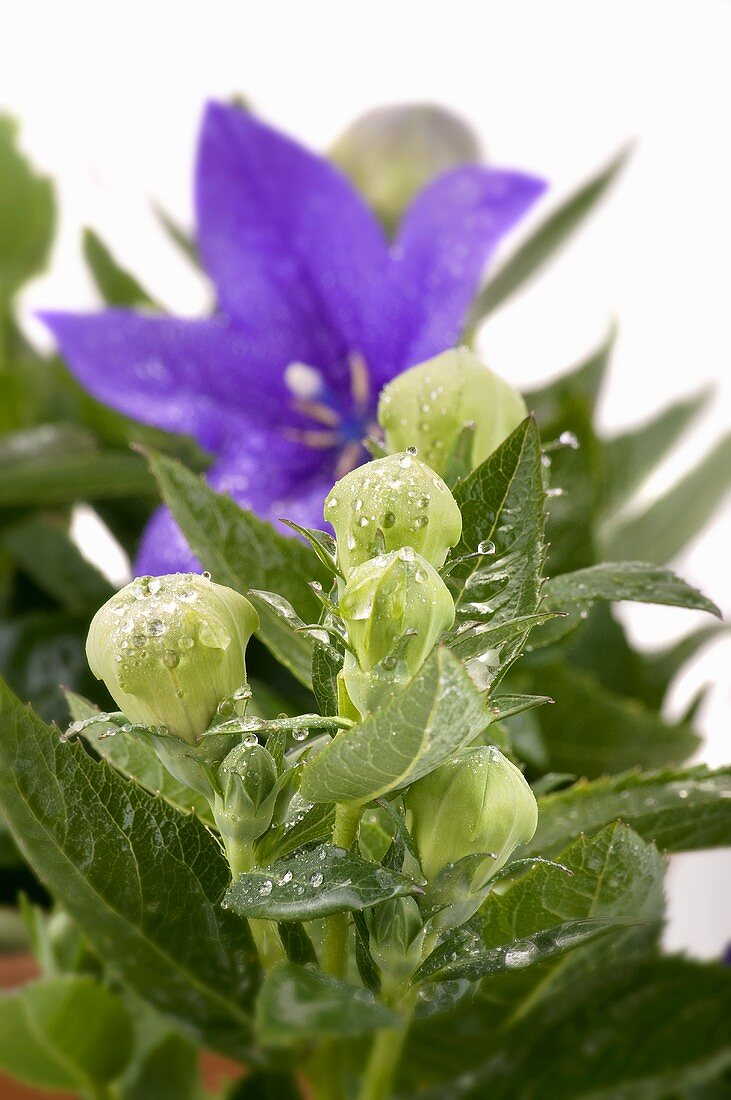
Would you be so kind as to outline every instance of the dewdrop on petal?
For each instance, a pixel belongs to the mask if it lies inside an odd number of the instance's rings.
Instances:
[[[381,553],[411,547],[435,568],[442,566],[450,548],[460,540],[462,522],[459,509],[447,485],[418,457],[414,448],[370,462],[355,469],[336,483],[325,501],[324,517],[336,529],[338,561],[346,580],[357,566]]]
[[[258,615],[248,599],[231,589],[214,583],[205,575],[180,573],[157,577],[144,577],[133,580],[101,607],[92,620],[86,644],[87,659],[94,676],[103,681],[128,721],[150,727],[164,727],[172,734],[192,744],[207,729],[221,700],[241,687],[246,681],[245,649],[258,624]]]
[[[474,424],[470,465],[474,468],[487,458],[528,415],[522,396],[481,362],[479,358],[466,348],[458,348],[444,353],[399,375],[383,389],[379,402],[378,420],[385,433],[388,450],[399,451],[410,445],[417,446],[420,457],[440,475],[445,475],[458,440],[466,426]]]

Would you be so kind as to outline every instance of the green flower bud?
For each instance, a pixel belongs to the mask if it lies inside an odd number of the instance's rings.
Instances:
[[[192,745],[210,724],[219,702],[246,682],[245,648],[258,623],[257,613],[246,598],[229,588],[213,583],[207,576],[190,573],[137,579],[120,590],[93,617],[85,647],[90,668],[97,678],[103,680],[120,709],[132,723],[163,728]]]
[[[263,834],[270,825],[276,802],[278,777],[275,761],[266,748],[258,744],[248,744],[244,742],[235,746],[224,759],[218,771],[220,791],[215,794],[213,805],[214,817],[232,862],[235,852],[239,870],[245,869],[241,865],[254,840]]]
[[[324,516],[332,525],[337,535],[339,565],[346,579],[357,566],[379,554],[410,546],[437,569],[442,565],[450,548],[459,541],[462,523],[459,508],[444,481],[413,453],[408,451],[370,462],[352,471],[336,483],[325,501]]]
[[[445,474],[459,437],[466,425],[474,424],[471,462],[473,469],[487,458],[528,414],[522,396],[490,370],[467,348],[459,348],[444,353],[399,375],[383,389],[379,402],[378,420],[385,433],[388,450],[400,451],[409,446],[417,446],[421,458],[439,474]]]
[[[452,625],[455,612],[452,597],[443,580],[430,564],[409,546],[399,550],[373,558],[354,569],[341,595],[339,607],[355,657],[349,654],[342,672],[349,697],[362,714],[383,701],[384,689],[390,694],[393,688],[408,681],[416,672],[433,648],[441,634]]]
[[[354,182],[373,208],[389,232],[395,230],[406,208],[421,188],[440,172],[457,165],[478,162],[481,158],[480,147],[472,130],[457,116],[444,108],[427,104],[384,107],[372,110],[355,121],[336,143],[331,154],[332,158]]]
[[[420,964],[425,930],[423,918],[417,902],[411,897],[392,899],[365,911],[365,916],[369,931],[369,943],[372,956],[382,973],[386,985],[398,984],[411,975]]]
[[[362,669],[370,669],[387,659],[401,638],[408,632],[415,632],[404,656],[409,675],[413,675],[433,648],[442,632],[452,625],[455,613],[453,599],[443,580],[432,566],[409,546],[399,550],[373,558],[353,570],[340,598],[339,610],[348,630],[348,639],[355,651]]]
[[[461,923],[475,912],[486,894],[489,880],[507,861],[517,847],[530,841],[537,827],[537,804],[532,791],[519,769],[492,746],[479,746],[464,750],[410,787],[404,798],[411,822],[411,830],[428,884],[427,899],[431,905],[455,907],[459,915],[453,923]]]

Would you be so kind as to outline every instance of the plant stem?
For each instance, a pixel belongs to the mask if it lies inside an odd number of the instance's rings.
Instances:
[[[408,1031],[409,1021],[405,1020],[402,1027],[380,1031],[376,1033],[362,1081],[358,1100],[388,1100],[406,1036]]]
[[[341,977],[345,974],[347,958],[347,942],[349,919],[348,913],[338,913],[329,918],[326,924],[323,947],[323,971],[336,977]],[[346,849],[351,847],[356,838],[362,810],[360,804],[340,803],[336,805],[334,830],[332,836],[333,844]]]

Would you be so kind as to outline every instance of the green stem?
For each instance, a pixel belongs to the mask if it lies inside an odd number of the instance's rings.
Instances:
[[[256,946],[262,968],[266,971],[279,962],[287,959],[274,921],[249,918],[249,926],[252,937]],[[237,880],[240,874],[250,871],[254,865],[253,846],[224,838],[224,842],[233,880]]]
[[[323,951],[323,971],[336,977],[344,977],[347,960],[347,941],[349,922],[349,914],[344,912],[333,915],[327,921],[324,934]],[[334,845],[348,849],[355,841],[362,812],[362,805],[347,803],[338,803],[336,807],[332,841]]]
[[[387,1100],[391,1094],[393,1082],[409,1027],[409,1021],[405,1020],[402,1027],[380,1031],[376,1033],[362,1081],[358,1100]]]

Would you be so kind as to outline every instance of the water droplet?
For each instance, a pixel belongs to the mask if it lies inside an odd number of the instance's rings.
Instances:
[[[208,571],[204,571],[202,575],[205,580],[210,581],[211,579],[211,573]]]
[[[231,698],[225,698],[219,702],[217,709],[217,713],[222,716],[231,716],[234,712],[234,704]]]
[[[258,891],[259,895],[265,897],[269,896],[272,892],[273,886],[272,880],[266,879],[260,886]]]
[[[140,648],[144,646],[147,640],[145,635],[138,634],[133,636],[132,643],[135,647]]]
[[[328,508],[333,508],[337,507],[338,501],[336,497],[332,497],[327,501],[326,506]]]
[[[425,508],[429,506],[430,500],[429,496],[422,496],[417,499],[416,504],[418,508]]]
[[[307,729],[296,728],[292,730],[292,736],[294,740],[300,742],[306,740],[308,733]]]
[[[552,464],[552,460],[550,456],[545,453],[541,453],[541,464],[543,468],[550,468]]]
[[[496,551],[496,544],[491,540],[487,539],[479,542],[477,548],[478,553],[485,555],[493,555]]]
[[[193,648],[194,644],[194,639],[190,636],[184,635],[180,637],[178,644],[182,650],[189,650]]]
[[[242,740],[242,744],[246,747],[253,747],[259,744],[259,740],[256,734],[251,732],[245,735]]]
[[[564,446],[574,449],[578,449],[580,445],[578,438],[572,431],[563,431],[559,437],[559,443]]]
[[[163,655],[163,664],[169,669],[173,669],[177,667],[180,661],[180,656],[175,650],[166,650]]]
[[[369,522],[368,518],[365,516],[360,516],[357,521],[357,526],[362,528],[368,526]]]
[[[310,880],[310,884],[315,888],[319,888],[322,884],[324,880],[323,873],[317,872],[311,876]]]
[[[396,519],[395,515],[392,511],[388,511],[383,514],[381,521],[381,525],[384,529],[388,529],[394,526]]]
[[[415,558],[415,552],[413,548],[406,546],[398,550],[398,557],[401,561],[409,563],[414,562]]]
[[[291,871],[286,871],[282,876],[280,880],[280,885],[285,885],[292,881],[293,876]]]
[[[362,498],[356,498],[352,503],[352,508],[354,511],[358,511],[362,510],[363,502]]]
[[[422,529],[428,525],[429,519],[427,515],[423,515],[415,518],[412,525],[412,529]]]
[[[348,549],[352,551],[356,545],[356,541],[355,537],[350,529],[346,536],[346,545]]]
[[[408,469],[412,463],[412,458],[411,454],[407,453],[400,458],[399,462],[399,466],[404,469]]]
[[[164,634],[167,630],[167,626],[161,619],[155,619],[150,621],[147,627],[148,634],[154,637],[158,637]]]
[[[549,498],[557,498],[562,497],[566,495],[566,490],[562,488],[557,487],[546,490],[546,496]]]

